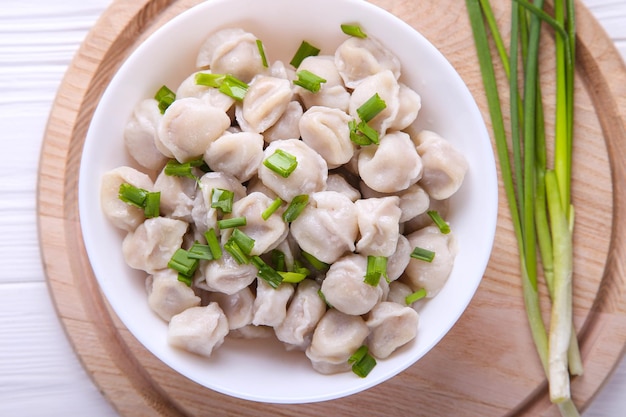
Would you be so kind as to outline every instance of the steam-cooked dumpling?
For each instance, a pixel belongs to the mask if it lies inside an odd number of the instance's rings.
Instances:
[[[287,306],[295,291],[293,285],[286,283],[282,283],[275,289],[268,284],[262,279],[257,279],[257,286],[256,297],[254,303],[254,316],[251,324],[258,325],[262,325],[274,327],[279,325],[285,319],[287,312]]]
[[[200,177],[199,187],[200,191],[196,196],[194,203],[194,207],[192,211],[192,216],[194,220],[194,224],[200,229],[205,230],[216,227],[217,217],[217,209],[211,207],[213,189],[222,189],[234,192],[234,202],[246,196],[246,189],[237,179],[230,175],[220,172],[209,172]]]
[[[127,183],[141,189],[152,191],[153,187],[153,183],[149,176],[131,167],[122,166],[109,171],[103,175],[101,180],[100,197],[102,210],[107,219],[117,228],[128,231],[133,231],[144,221],[145,217],[144,210],[134,206],[130,205],[119,199],[119,189],[122,184]]]
[[[196,83],[196,74],[210,74],[212,71],[199,71],[192,74],[181,83],[176,91],[176,98],[179,99],[191,97],[199,98],[211,106],[222,110],[226,112],[232,107],[235,102],[235,99],[223,93],[216,88]]]
[[[223,251],[221,258],[200,264],[199,272],[194,280],[194,285],[199,288],[210,291],[219,292],[231,295],[236,293],[247,287],[254,282],[258,271],[254,265],[250,264],[239,264],[227,251]]]
[[[386,48],[377,40],[371,37],[363,39],[355,37],[351,37],[342,43],[337,49],[335,53],[335,64],[347,87],[354,88],[365,78],[385,70],[390,70],[396,79],[399,79],[401,66],[399,60]]]
[[[175,158],[180,162],[187,162],[202,156],[210,144],[212,142],[224,133],[231,123],[230,119],[225,112],[215,107],[210,106],[200,99],[191,97],[174,101],[166,110],[159,124],[156,145],[159,150],[167,156]]]
[[[288,231],[288,227],[281,217],[281,213],[277,211],[265,220],[262,218],[262,214],[272,203],[273,199],[260,192],[253,192],[234,203],[230,217],[246,217],[246,225],[238,228],[255,241],[250,255],[260,255],[273,249],[281,243],[287,235]],[[230,235],[229,231],[222,231],[222,240],[227,239]]]
[[[392,302],[381,302],[375,306],[369,314],[366,323],[370,331],[367,342],[370,353],[375,357],[383,359],[389,357],[393,351],[409,342],[415,338],[417,333],[419,317],[416,311],[410,307]]]
[[[410,259],[410,255],[414,248],[410,244],[407,238],[403,235],[399,233],[398,239],[394,253],[387,258],[387,279],[391,282],[396,280],[402,275],[408,264]]]
[[[229,330],[227,319],[217,303],[213,302],[206,306],[192,307],[172,317],[168,327],[168,341],[170,345],[184,350],[204,356],[209,357],[214,350],[221,346]]]
[[[414,291],[424,288],[426,290],[428,298],[432,298],[439,292],[446,282],[451,272],[457,251],[456,242],[452,233],[446,234],[441,233],[437,226],[430,226],[412,233],[407,236],[412,248],[418,247],[435,252],[435,256],[432,262],[427,262],[411,258],[405,272],[403,279]]]
[[[372,119],[368,121],[368,125],[377,131],[380,136],[384,135],[393,124],[397,117],[400,105],[399,93],[400,89],[398,82],[391,71],[385,70],[362,80],[352,93],[349,106],[349,114],[355,119],[359,117],[357,111],[363,104],[376,94],[385,102],[386,107]]]
[[[213,73],[220,74],[231,74],[242,81],[247,83],[251,81],[254,76],[265,71],[259,49],[256,43],[258,37],[239,28],[227,28],[216,32],[209,36],[202,45],[197,56],[196,65],[198,68],[205,67],[209,67]]]
[[[177,249],[181,247],[183,239],[188,227],[187,223],[183,221],[164,217],[157,217],[147,219],[133,231],[128,233],[122,243],[122,251],[126,262],[131,268],[138,269],[151,273],[167,268],[167,264]]]
[[[302,141],[298,139],[290,139],[284,140],[274,141],[267,146],[264,152],[264,159],[266,159],[275,153],[277,149],[281,150],[295,156],[298,164],[294,171],[286,178],[284,178],[262,164],[259,168],[258,173],[259,178],[264,184],[278,195],[284,201],[289,202],[296,196],[302,194],[310,194],[325,189],[328,172],[328,168],[324,159],[312,149]]]
[[[349,123],[352,118],[342,110],[319,106],[315,106],[308,109],[302,116],[299,123],[300,133],[303,141],[322,156],[327,163],[329,170],[338,167],[348,162],[353,156],[355,150],[355,146],[350,137]]]
[[[258,75],[249,86],[248,90],[241,104],[236,106],[236,119],[243,131],[248,131],[262,133],[275,124],[283,115],[292,99],[293,94],[290,82],[285,79],[262,75]]]
[[[211,143],[204,154],[204,159],[212,170],[222,172],[232,176],[242,183],[247,181],[255,175],[263,158],[263,149],[264,141],[262,135],[254,132],[240,132],[238,133],[227,133],[221,136]]]
[[[387,197],[360,199],[355,202],[360,238],[356,245],[356,251],[363,255],[380,256],[389,257],[395,252],[399,234],[399,220],[401,215],[401,211],[399,207],[399,199],[396,195]]]
[[[178,273],[170,268],[157,271],[147,279],[149,285],[147,285],[148,293],[148,305],[156,314],[164,320],[169,322],[173,316],[189,308],[200,305],[200,298],[194,293],[193,289],[182,282],[178,280]]]
[[[411,125],[416,119],[421,108],[421,98],[418,93],[403,83],[399,83],[399,90],[398,95],[399,103],[398,112],[395,118],[389,127],[392,130],[403,130]]]
[[[335,309],[329,309],[320,320],[314,332],[310,345],[306,350],[306,354],[315,370],[323,374],[330,374],[349,371],[351,366],[348,362],[349,357],[362,345],[369,333],[369,330],[363,319],[359,316],[345,314]]]
[[[132,158],[143,167],[153,171],[159,170],[166,163],[167,159],[157,148],[155,143],[157,127],[162,116],[158,106],[158,102],[154,99],[145,99],[138,104],[134,109],[130,119],[125,126],[124,133],[124,141],[126,149]]]
[[[403,223],[427,211],[430,203],[430,199],[427,193],[419,184],[419,182],[410,186],[404,190],[394,193],[381,193],[371,189],[362,180],[359,187],[364,198],[370,198],[387,196],[391,195],[395,195],[399,197],[399,206],[402,212],[399,222]]]
[[[317,56],[310,56],[304,59],[298,68],[298,71],[306,70],[320,77],[326,81],[321,84],[319,91],[313,92],[296,85],[296,91],[307,109],[316,106],[321,106],[338,109],[347,112],[350,98],[350,94],[345,87],[335,64],[335,60],[333,56],[319,55]]]
[[[367,271],[367,257],[356,254],[350,254],[343,257],[331,265],[322,283],[321,290],[328,303],[338,310],[346,314],[355,315],[361,315],[369,312],[382,298],[383,294],[383,290],[379,285],[373,286],[363,281]]]
[[[382,137],[378,146],[368,146],[361,149],[358,160],[358,171],[364,183],[373,190],[385,193],[389,193],[401,191],[416,183],[422,177],[422,162],[408,134],[401,132],[393,132]]]
[[[335,191],[347,196],[350,200],[354,202],[361,198],[361,193],[348,182],[343,175],[337,174],[329,174],[327,180],[326,191]]]
[[[160,210],[162,215],[186,221],[187,222],[192,222],[192,212],[197,189],[197,185],[196,181],[190,178],[166,175],[164,171],[161,171],[154,184],[154,191],[160,192]]]
[[[269,128],[263,132],[263,139],[268,143],[278,140],[297,138],[300,138],[300,132],[299,121],[303,114],[303,110],[301,104],[297,101],[291,101],[287,106],[281,117]]]
[[[278,339],[284,343],[291,349],[298,349],[303,350],[309,345],[312,334],[317,324],[326,311],[326,305],[318,293],[320,286],[316,281],[310,279],[306,279],[299,283],[296,289],[295,294],[288,308],[286,317],[279,325],[275,327],[275,332]]]
[[[249,287],[247,287],[231,295],[218,292],[213,292],[209,294],[208,299],[212,302],[217,302],[227,318],[229,327],[230,330],[239,329],[250,324],[252,321],[254,310],[254,296]]]
[[[446,199],[453,195],[460,187],[462,183],[468,167],[467,161],[461,152],[457,149],[449,142],[436,133],[429,131],[422,131],[414,139],[417,145],[417,150],[423,163],[424,168],[423,176],[420,182],[421,186],[427,191],[431,198],[438,200]]]
[[[309,195],[309,203],[301,213],[291,224],[291,233],[295,240],[301,248],[323,262],[330,263],[334,262],[345,253],[354,251],[358,231],[357,220],[357,213],[354,203],[347,197],[337,192],[329,191],[324,191]]]

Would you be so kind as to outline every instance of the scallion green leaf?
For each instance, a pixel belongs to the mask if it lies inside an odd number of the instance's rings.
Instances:
[[[277,249],[273,249],[271,253],[271,260],[274,267],[277,271],[286,271],[285,253]]]
[[[248,223],[246,217],[240,216],[242,217],[237,217],[219,220],[217,222],[218,227],[221,229],[226,229],[244,226]]]
[[[234,240],[246,255],[250,255],[255,243],[255,240],[239,229],[234,229],[230,238],[230,239]]]
[[[164,169],[164,173],[169,176],[173,176],[189,178],[198,181],[198,177],[193,173],[193,168],[200,167],[205,164],[204,159],[200,158],[195,160],[183,163],[179,162],[174,159],[169,160],[166,165]]]
[[[243,100],[248,90],[249,86],[244,82],[229,74],[227,74],[224,78],[219,87],[218,86],[219,91],[239,101]]]
[[[233,204],[234,196],[234,192],[229,190],[218,188],[213,188],[211,194],[211,207],[213,208],[220,209],[224,213],[231,213]]]
[[[348,360],[348,363],[352,364],[352,371],[361,378],[365,378],[372,370],[376,365],[376,361],[374,357],[368,353],[369,351],[366,345],[362,345]]]
[[[304,280],[307,276],[307,274],[298,272],[277,271],[280,276],[281,274],[282,280],[282,282],[291,283],[298,283]]]
[[[247,264],[250,263],[250,259],[248,255],[244,251],[242,248],[240,248],[236,241],[231,238],[224,244],[224,248],[233,258],[239,265]]]
[[[253,256],[251,259],[251,263],[257,267],[258,271],[258,276],[269,284],[272,288],[276,289],[283,282],[283,277],[275,270],[270,266],[265,263],[259,256]]]
[[[416,259],[431,263],[433,261],[435,256],[435,252],[431,251],[430,250],[418,247],[415,247],[410,255],[410,257]]]
[[[367,265],[366,274],[364,278],[364,282],[372,286],[376,286],[380,283],[380,278],[383,277],[387,278],[387,262],[388,258],[383,256],[376,256],[368,255],[367,260]]]
[[[279,175],[284,178],[286,178],[297,168],[298,162],[296,157],[288,152],[281,149],[276,149],[274,153],[268,157],[263,161],[263,165]]]
[[[307,70],[301,70],[296,73],[297,79],[293,81],[293,84],[297,85],[311,92],[315,93],[319,92],[322,83],[325,83],[327,80]]]
[[[305,251],[301,251],[301,254],[304,259],[314,268],[318,271],[325,271],[329,269],[330,265],[318,259],[313,255]]]
[[[353,24],[341,24],[341,28],[342,32],[350,36],[365,39],[363,38],[367,38],[367,34],[363,31],[359,25]]]
[[[213,260],[213,256],[210,249],[209,245],[201,244],[199,242],[195,242],[192,246],[188,251],[188,257],[193,259],[204,260]]]
[[[377,131],[373,128],[369,126],[366,122],[362,121],[357,123],[354,119],[349,122],[350,136],[351,141],[358,145],[363,146],[374,144],[379,144],[379,135]]]
[[[122,183],[119,188],[118,196],[121,201],[139,208],[144,208],[147,195],[149,191],[134,186],[128,183]]]
[[[222,252],[216,233],[214,228],[210,228],[204,235],[210,250],[212,258],[217,260],[221,258]]]
[[[259,39],[257,39],[256,42],[257,47],[260,55],[261,56],[262,64],[264,68],[268,68],[268,61],[266,56],[264,47],[263,42]]]
[[[201,73],[196,73],[195,77],[195,81],[197,85],[201,85],[215,88],[219,88],[225,78],[225,74],[219,74],[207,73],[199,72]]]
[[[295,196],[289,204],[282,216],[284,221],[288,223],[293,222],[302,212],[305,208],[308,203],[309,196],[305,194]]]
[[[158,101],[158,107],[162,115],[166,111],[169,106],[174,102],[176,98],[176,94],[170,89],[164,85],[155,93],[154,99]]]
[[[443,219],[438,212],[439,211],[434,210],[430,210],[426,212],[435,224],[443,234],[449,234],[451,230],[450,229],[449,225]]]
[[[146,218],[152,218],[159,217],[160,213],[160,200],[161,192],[148,192],[145,201],[144,214]]]
[[[303,41],[294,55],[290,63],[294,68],[298,68],[304,59],[309,56],[316,56],[320,53],[320,49],[316,47],[305,41]]]
[[[387,107],[385,101],[380,97],[378,93],[376,93],[366,101],[356,110],[359,117],[361,121],[367,123],[377,116],[381,112]]]
[[[413,293],[406,296],[405,299],[406,304],[409,305],[427,296],[427,291],[423,288]]]
[[[275,213],[282,204],[283,203],[282,198],[278,197],[262,212],[261,216],[263,220],[268,220],[271,215]]]
[[[193,276],[188,276],[181,273],[178,273],[177,276],[178,281],[182,282],[188,286],[191,287],[193,283]]]
[[[190,278],[195,272],[197,268],[199,263],[198,259],[191,258],[189,255],[189,252],[181,248],[179,248],[174,254],[171,258],[168,263],[168,267]]]

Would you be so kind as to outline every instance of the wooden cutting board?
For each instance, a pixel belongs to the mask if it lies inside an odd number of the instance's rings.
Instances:
[[[424,359],[389,381],[360,394],[333,401],[303,405],[258,404],[224,396],[184,379],[145,350],[117,319],[100,292],[82,244],[77,205],[77,180],[83,142],[94,110],[105,87],[125,57],[156,28],[200,0],[115,0],[87,37],[71,65],[60,88],[47,127],[41,156],[38,191],[38,215],[42,253],[49,285],[59,315],[77,355],[102,392],[122,416],[274,416],[278,415],[321,416],[381,415],[404,416],[556,416],[559,412],[548,402],[546,382],[530,337],[523,305],[514,236],[502,189],[495,246],[484,279],[469,308],[452,330]],[[576,206],[574,312],[586,374],[571,381],[573,397],[582,411],[621,359],[626,341],[626,227],[625,172],[626,154],[626,69],[608,37],[586,9],[578,3],[577,93],[573,196]],[[373,1],[406,21],[427,37],[446,56],[467,83],[489,124],[488,113],[464,1],[458,0],[377,0]],[[550,90],[554,62],[547,47],[540,64],[546,92]],[[509,0],[492,1],[500,25],[507,28]],[[545,98],[550,119],[553,96]],[[542,286],[544,304],[548,301]]]

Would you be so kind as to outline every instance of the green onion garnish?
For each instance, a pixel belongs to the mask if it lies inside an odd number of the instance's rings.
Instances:
[[[237,244],[246,255],[250,255],[255,243],[255,240],[243,232],[239,229],[234,229],[232,234],[230,238]]]
[[[376,365],[376,361],[374,357],[369,354],[367,346],[363,345],[348,359],[348,363],[352,364],[352,371],[361,378],[365,378],[371,371]]]
[[[271,257],[272,263],[277,271],[286,271],[286,267],[285,256],[284,252],[281,251],[277,249],[274,249],[271,253]]]
[[[304,259],[312,266],[317,270],[320,271],[327,271],[330,266],[330,265],[318,259],[313,255],[305,251],[301,251],[301,254]]]
[[[446,234],[450,233],[450,228],[448,224],[447,224],[436,210],[428,210],[427,213],[441,232],[441,233]]]
[[[219,88],[225,78],[225,74],[201,73],[197,73],[195,76],[195,81],[197,85],[201,85],[215,88]]]
[[[162,115],[170,105],[174,102],[176,98],[176,94],[170,89],[164,85],[155,93],[154,99],[158,101],[158,107]]]
[[[188,286],[191,287],[193,282],[193,276],[187,276],[183,274],[179,273],[178,273],[177,277],[178,281],[182,282]]]
[[[291,65],[295,68],[299,67],[301,63],[306,57],[311,56],[317,56],[321,50],[316,47],[312,45],[305,41],[303,41],[296,52],[294,56],[290,62],[290,66]]]
[[[188,251],[188,257],[192,259],[205,260],[213,260],[213,258],[209,245],[198,243],[200,242],[195,242],[192,246]]]
[[[268,220],[269,217],[274,213],[275,213],[278,208],[282,205],[283,201],[278,197],[262,212],[261,216],[263,220]]]
[[[284,178],[286,178],[297,168],[298,162],[295,156],[287,152],[280,149],[276,149],[274,153],[268,157],[263,161],[263,165]]]
[[[305,194],[301,194],[303,195],[298,195],[294,197],[286,209],[282,216],[284,221],[288,223],[293,222],[302,212],[308,203],[309,196]]]
[[[292,271],[298,273],[308,276],[311,274],[310,270],[302,265],[302,264],[299,260],[295,259]]]
[[[144,211],[145,218],[152,218],[159,217],[160,213],[160,200],[161,192],[149,192],[146,196]]]
[[[304,280],[307,276],[307,274],[303,273],[296,272],[292,272],[278,271],[278,273],[282,278],[282,282],[291,283],[298,283]]]
[[[301,70],[296,73],[298,78],[292,82],[297,85],[311,92],[316,93],[320,90],[321,84],[326,82],[327,80],[307,70]]]
[[[385,101],[380,97],[378,93],[376,93],[365,102],[356,110],[360,120],[366,123],[370,121],[375,117],[382,111],[387,107]]]
[[[244,226],[248,223],[247,222],[246,217],[236,217],[232,218],[224,219],[217,221],[218,228],[222,229],[226,229]]]
[[[166,165],[164,169],[164,173],[169,176],[186,177],[198,181],[198,177],[194,175],[192,169],[197,167],[201,167],[206,164],[202,157],[197,159],[189,162],[181,163],[174,159],[169,160]]]
[[[210,250],[213,259],[220,259],[222,255],[222,251],[214,228],[210,228],[204,235]]]
[[[119,188],[118,196],[121,201],[133,206],[144,209],[144,213],[146,218],[158,217],[160,214],[160,192],[150,192],[144,189],[139,188],[127,183],[122,183]]]
[[[411,294],[406,296],[405,299],[406,305],[410,305],[415,302],[427,296],[427,291],[423,288]]]
[[[192,277],[198,267],[199,261],[189,256],[189,252],[181,248],[180,248],[173,255],[168,263],[168,267],[187,277]]]
[[[317,293],[318,293],[318,295],[324,302],[327,306],[329,308],[333,308],[332,306],[327,300],[321,289],[319,289]]]
[[[233,258],[239,265],[248,264],[250,261],[250,259],[243,249],[239,247],[236,241],[231,238],[224,244],[224,248]]]
[[[266,68],[268,68],[268,63],[264,49],[264,46],[261,40],[257,39],[256,42],[259,53],[261,57],[263,67]]]
[[[239,101],[243,100],[247,92],[249,86],[244,82],[229,74],[224,77],[224,79],[219,87],[219,91]]]
[[[349,122],[350,136],[351,141],[358,145],[363,146],[374,144],[379,144],[379,135],[377,131],[366,123],[362,121],[357,123],[354,119]]]
[[[267,282],[272,288],[276,289],[283,282],[283,277],[275,270],[270,266],[265,263],[259,256],[253,256],[251,259],[251,263],[257,267],[258,271],[258,276]]]
[[[341,24],[341,28],[342,32],[350,36],[351,36],[359,38],[367,38],[367,35],[363,31],[359,25]]]
[[[220,209],[224,213],[231,213],[233,204],[234,196],[234,192],[228,190],[217,188],[213,188],[211,194],[211,207],[213,208]]]
[[[431,263],[433,261],[435,256],[435,252],[431,251],[430,250],[418,247],[415,247],[410,255],[410,257],[416,259]]]
[[[369,255],[367,258],[367,267],[366,274],[364,278],[364,282],[372,286],[378,286],[381,276],[387,278],[387,257],[383,256],[373,256]]]

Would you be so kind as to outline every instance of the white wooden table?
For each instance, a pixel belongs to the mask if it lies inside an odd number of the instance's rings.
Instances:
[[[61,79],[84,37],[112,0],[0,0],[0,11],[0,416],[76,416],[111,417],[118,416],[85,372],[67,340],[50,298],[40,257],[36,221],[36,186],[39,152],[49,112]],[[616,370],[600,393],[584,413],[584,417],[613,417],[626,415],[626,358]],[[626,60],[626,0],[583,0],[604,27]]]

